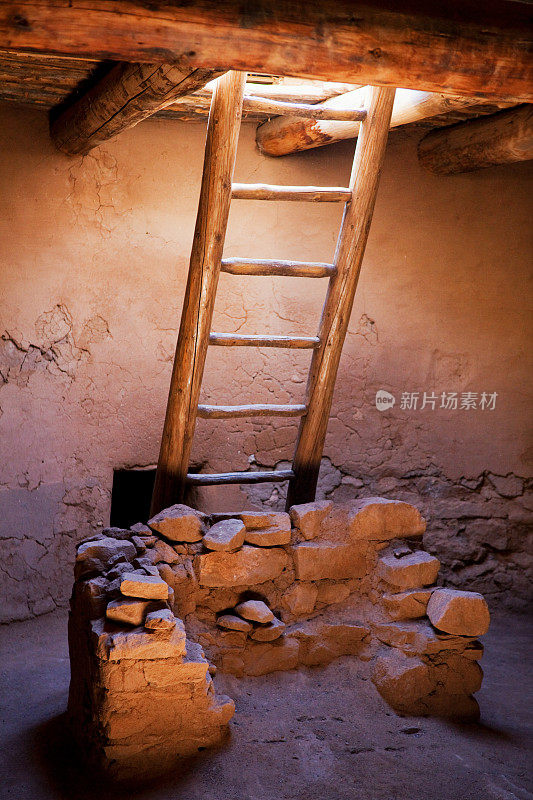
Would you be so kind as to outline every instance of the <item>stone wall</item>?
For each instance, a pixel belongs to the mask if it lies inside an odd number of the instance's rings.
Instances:
[[[477,663],[484,649],[477,639],[489,629],[489,609],[481,594],[435,586],[441,563],[420,547],[426,523],[413,505],[380,497],[343,504],[326,501],[292,507],[291,513],[203,514],[183,505],[174,506],[132,530],[108,529],[78,547],[69,629],[72,672],[69,713],[83,750],[119,778],[173,767],[177,759],[221,742],[234,709],[230,699],[215,697],[207,663],[238,677],[325,664],[342,655],[356,656],[384,699],[400,714],[445,716],[466,721],[478,719],[479,708],[473,694],[480,689],[483,672]]]
[[[113,469],[152,466],[157,458],[199,193],[205,125],[161,120],[147,121],[83,158],[70,158],[52,149],[45,112],[0,105],[0,227],[0,440],[3,446],[0,474],[0,620],[7,621],[44,613],[67,602],[76,543],[109,523]],[[475,586],[497,601],[521,607],[532,596],[525,528],[531,518],[530,351],[527,345],[531,321],[525,302],[531,247],[531,164],[524,163],[444,179],[421,172],[416,156],[417,134],[397,131],[391,135],[363,269],[338,378],[323,465],[319,496],[337,500],[379,494],[419,502],[431,524],[425,545],[444,561],[447,578],[458,586]],[[342,210],[335,204],[242,202],[232,207],[225,255],[330,261]],[[325,291],[325,281],[221,276],[214,326],[217,330],[309,335],[316,330]],[[302,402],[309,353],[238,348],[208,354],[202,402]],[[208,471],[272,467],[290,460],[296,433],[295,420],[199,421],[193,454],[194,467]],[[255,148],[253,124],[243,125],[235,179],[245,182],[345,185],[351,168],[353,141],[279,160],[262,157]],[[270,486],[204,490],[197,498],[202,510],[283,509],[283,497]],[[497,392],[495,410],[440,408],[441,392]],[[382,388],[397,398],[393,408],[377,410],[374,396]],[[402,393],[420,393],[418,408],[401,408]],[[437,394],[439,403],[421,408],[424,392]]]

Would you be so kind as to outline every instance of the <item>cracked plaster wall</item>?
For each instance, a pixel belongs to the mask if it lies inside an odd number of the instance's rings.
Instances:
[[[0,519],[1,619],[7,621],[44,613],[65,602],[70,591],[75,542],[108,522],[113,468],[152,464],[156,461],[198,199],[205,125],[170,121],[148,121],[83,158],[66,158],[50,145],[44,112],[0,107],[2,210],[0,320]],[[533,453],[529,423],[530,327],[526,289],[531,250],[528,187],[532,164],[520,164],[442,180],[421,172],[416,159],[417,134],[392,134],[358,293],[341,364],[325,452],[319,494],[338,499],[376,493],[408,500],[422,507],[429,520],[426,546],[442,558],[447,579],[510,605],[522,606],[531,595],[527,541],[532,508],[530,480]],[[235,202],[232,206],[225,255],[328,261],[333,256],[341,209],[333,204]],[[220,276],[214,330],[314,334],[325,292],[325,281]],[[212,348],[208,355],[202,399],[206,402],[302,402],[309,352]],[[278,466],[291,458],[296,427],[292,419],[198,423],[193,458],[196,466],[212,471]],[[254,148],[254,125],[242,126],[236,181],[343,186],[349,178],[352,142],[279,160],[263,158]],[[403,392],[498,392],[495,411],[401,410],[400,397]],[[284,499],[271,484],[250,488],[228,487],[198,491],[198,501],[205,509],[237,509],[251,503],[280,508]],[[373,402],[378,388],[392,392],[398,400],[393,408],[379,413]]]

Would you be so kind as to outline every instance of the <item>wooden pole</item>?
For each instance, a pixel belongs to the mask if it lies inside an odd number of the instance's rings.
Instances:
[[[346,204],[334,262],[337,272],[330,280],[319,329],[319,345],[313,355],[307,387],[307,414],[301,420],[293,465],[294,478],[289,483],[287,507],[314,499],[338,367],[344,341],[347,331],[374,208],[379,179],[383,163],[394,98],[395,90],[373,88],[370,92],[367,117],[360,127],[350,183],[353,194],[351,202]]]
[[[311,119],[303,119],[299,116],[286,115],[274,118],[259,125],[257,129],[256,140],[258,147],[267,156],[281,156],[300,151],[323,146],[339,141],[357,137],[361,122],[345,122]],[[476,106],[479,102],[472,98],[451,96],[438,93],[398,89],[396,95],[390,124],[392,128],[454,111],[461,111]],[[362,108],[367,89],[360,88],[332,98],[320,104],[319,108],[334,110]]]
[[[132,62],[175,62],[185,58],[191,68],[232,69],[373,85],[401,86],[460,95],[503,99],[519,103],[532,101],[531,26],[531,6],[511,0],[439,0],[438,4],[420,0],[311,0],[304,2],[221,0],[217,2],[202,0],[151,2],[140,0],[4,0],[0,4],[0,47],[37,53],[48,52]]]
[[[419,143],[418,152],[420,163],[428,170],[437,175],[449,175],[472,171],[492,166],[533,159],[533,105],[527,104],[500,113],[433,131],[424,137]]]
[[[196,418],[199,395],[209,338],[231,198],[231,187],[235,163],[246,73],[230,72],[218,80],[213,96],[208,126],[202,183],[187,284],[178,338],[152,501],[151,516],[171,504],[182,501]]]
[[[68,154],[86,154],[92,149],[159,111],[173,104],[176,99],[200,88],[220,74],[211,70],[182,68],[178,65],[166,64],[137,64],[119,63],[108,74],[71,106],[61,113],[51,124],[51,137],[57,147]]]

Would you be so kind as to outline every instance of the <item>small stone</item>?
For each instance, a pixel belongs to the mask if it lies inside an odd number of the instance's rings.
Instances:
[[[180,557],[175,551],[173,547],[172,547],[162,540],[158,540],[151,552],[152,563],[156,564],[160,562],[164,562],[170,565],[177,563],[182,560]]]
[[[294,616],[310,614],[314,609],[318,594],[318,589],[313,583],[295,583],[284,594],[282,600],[283,606],[289,610]]]
[[[490,613],[484,597],[480,593],[448,589],[439,589],[433,592],[428,604],[427,611],[428,616],[434,627],[446,633],[471,637],[483,636],[488,630],[490,622]]]
[[[248,600],[237,605],[235,609],[239,615],[245,619],[256,622],[265,623],[271,622],[274,618],[274,614],[263,601],[255,600]]]
[[[150,601],[146,601],[134,599],[118,599],[108,603],[106,610],[106,617],[114,622],[127,624],[135,627],[143,624],[147,608],[150,606]]]
[[[217,551],[235,552],[244,544],[246,528],[243,522],[238,519],[228,519],[215,523],[203,537],[203,545],[210,550]]]
[[[329,514],[333,507],[332,501],[316,501],[314,502],[292,506],[290,510],[290,517],[295,528],[299,530],[304,539],[309,540],[316,538],[321,533],[321,524]]]
[[[203,522],[205,515],[183,504],[176,504],[162,511],[148,521],[148,525],[151,530],[164,536],[171,541],[184,542],[196,542],[201,540],[203,531]]]
[[[383,600],[384,604],[392,619],[397,620],[405,620],[421,618],[425,616],[428,602],[431,595],[431,589],[414,589],[403,592],[394,594],[383,594]]]
[[[119,540],[123,540],[130,539],[132,534],[131,529],[125,529],[118,527],[107,527],[102,529],[102,534],[106,537],[113,538]]]
[[[110,570],[105,574],[108,580],[112,581],[116,578],[120,577],[124,574],[133,570],[132,564],[128,562],[119,562]],[[134,563],[138,560],[134,559]]]
[[[169,593],[169,588],[167,583],[159,577],[137,573],[127,573],[122,576],[120,587],[122,594],[129,597],[159,600],[167,600]]]
[[[163,608],[163,609],[151,611],[147,613],[144,623],[144,627],[146,631],[160,633],[172,631],[176,625],[176,619],[171,610],[167,608]]]
[[[233,614],[224,614],[217,618],[217,625],[224,629],[232,630],[247,633],[251,631],[253,627],[249,622]]]
[[[136,535],[131,536],[131,540],[135,546],[138,554],[143,554],[146,550],[146,545],[145,540]]]
[[[257,641],[264,642],[269,642],[277,639],[282,636],[286,628],[285,624],[275,617],[273,617],[272,621],[264,625],[256,627],[250,635],[251,638]]]
[[[131,531],[136,534],[147,534],[149,535],[151,533],[150,528],[146,525],[140,522],[130,526],[130,531]]]
[[[245,541],[256,546],[266,547],[290,544],[291,534],[290,516],[286,513],[267,513],[263,514],[252,512],[244,512],[239,515],[246,526]]]
[[[390,585],[403,589],[409,589],[433,584],[437,577],[440,566],[440,562],[435,557],[424,551],[418,551],[397,560],[393,554],[384,555],[379,559],[378,574]]]

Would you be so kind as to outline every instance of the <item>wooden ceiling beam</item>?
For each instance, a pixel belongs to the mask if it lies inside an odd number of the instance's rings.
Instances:
[[[279,116],[259,125],[256,135],[257,146],[264,154],[276,157],[323,146],[343,140],[357,137],[361,122],[339,122],[289,116]],[[391,128],[412,123],[454,111],[463,111],[480,103],[474,99],[406,89],[397,89],[391,120]],[[319,105],[325,109],[361,109],[365,96],[364,87],[335,97]]]
[[[418,153],[420,162],[426,169],[437,175],[450,175],[477,170],[488,167],[533,159],[533,105],[525,104],[493,115],[447,127],[427,134],[419,143]]]
[[[51,122],[51,138],[58,148],[69,155],[86,154],[92,149],[173,103],[180,96],[187,95],[201,87],[221,73],[203,69],[191,69],[169,64],[137,64],[119,63],[93,87]]]
[[[354,83],[404,87],[519,103],[533,101],[531,5],[512,0],[445,0],[432,4],[424,0],[362,0],[310,0],[306,3],[263,0],[260,4],[235,0],[191,0],[185,3],[133,0],[0,0],[0,47],[37,53],[54,53],[133,62],[187,62],[190,69],[243,70]]]

